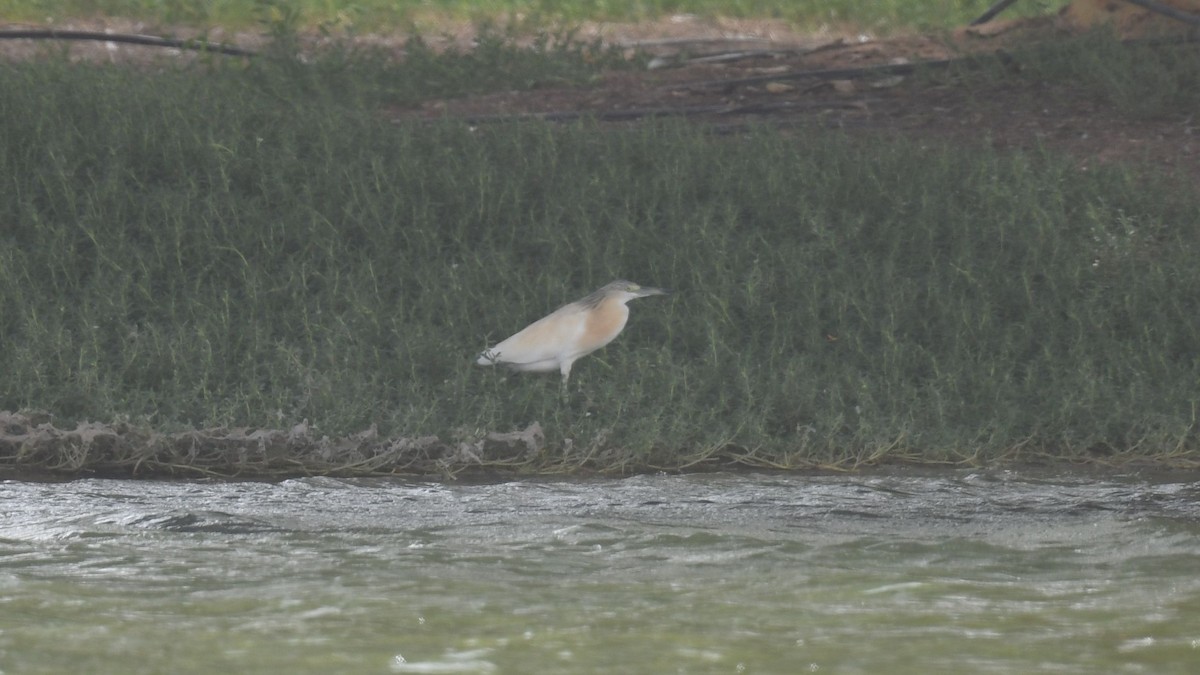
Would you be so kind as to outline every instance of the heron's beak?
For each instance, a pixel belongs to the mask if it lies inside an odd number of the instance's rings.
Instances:
[[[667,289],[647,287],[640,287],[637,292],[637,297],[644,297],[656,295],[670,295],[671,291]]]

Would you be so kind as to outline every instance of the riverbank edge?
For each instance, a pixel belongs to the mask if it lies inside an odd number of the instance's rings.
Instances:
[[[121,421],[112,423],[80,422],[71,430],[55,426],[49,413],[34,411],[0,411],[0,479],[43,480],[89,477],[136,478],[282,479],[315,476],[357,477],[398,476],[443,479],[491,480],[535,475],[584,476],[619,476],[657,472],[756,471],[855,471],[875,467],[995,467],[1025,465],[1060,467],[1136,467],[1157,470],[1200,470],[1200,459],[1192,453],[1152,452],[1102,454],[1098,452],[1058,456],[1016,448],[983,461],[968,459],[952,462],[931,460],[911,451],[847,459],[831,464],[798,459],[790,465],[777,464],[744,448],[729,446],[674,461],[649,456],[644,462],[608,464],[590,452],[569,447],[550,447],[538,421],[512,432],[488,432],[477,437],[448,440],[435,436],[381,436],[375,427],[346,436],[329,436],[303,423],[288,429],[225,427],[165,432]]]

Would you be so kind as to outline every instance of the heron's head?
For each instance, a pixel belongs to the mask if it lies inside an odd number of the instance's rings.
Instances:
[[[621,295],[625,296],[627,300],[632,299],[656,295],[667,295],[671,292],[666,289],[651,287],[646,287],[630,281],[624,280],[618,280],[612,282],[601,288],[599,292],[608,295]]]

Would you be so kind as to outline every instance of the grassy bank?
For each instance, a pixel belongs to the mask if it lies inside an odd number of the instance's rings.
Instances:
[[[867,460],[984,461],[1005,457],[1080,459],[1130,456],[1184,459],[1197,457],[1200,287],[1200,197],[1122,168],[1081,172],[1063,158],[846,137],[821,129],[720,138],[680,123],[621,130],[527,124],[472,129],[451,123],[391,125],[375,108],[381,88],[400,101],[427,95],[412,72],[365,68],[236,66],[141,72],[50,62],[0,68],[0,261],[0,410],[46,409],[60,428],[93,419],[162,432],[243,425],[288,429],[307,420],[306,437],[350,435],[377,424],[379,438],[421,438],[430,461],[519,460],[528,468],[646,469],[734,459],[755,466],[845,465]],[[576,364],[569,403],[559,401],[556,376],[518,376],[472,366],[472,355],[557,306],[616,278],[678,288],[677,296],[637,301],[627,331],[614,345]],[[536,421],[545,435],[516,451],[486,434],[526,429]],[[28,449],[0,443],[0,463],[32,461]],[[326,443],[324,470],[337,464],[338,445]],[[270,442],[286,456],[287,434]]]

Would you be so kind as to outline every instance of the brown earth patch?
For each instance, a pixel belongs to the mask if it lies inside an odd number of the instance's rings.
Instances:
[[[1121,162],[1157,167],[1192,178],[1200,178],[1200,117],[1192,113],[1132,119],[1085,89],[1016,76],[1000,81],[974,80],[969,72],[952,77],[925,77],[906,71],[906,65],[947,61],[971,55],[997,54],[1031,41],[1060,39],[1068,34],[1054,18],[1008,23],[1005,29],[963,30],[945,37],[909,36],[873,40],[839,37],[817,44],[798,35],[755,44],[744,36],[724,41],[704,36],[695,42],[640,41],[639,48],[652,50],[652,70],[609,73],[589,87],[553,87],[424,102],[417,107],[393,109],[394,119],[457,118],[476,123],[527,117],[567,121],[586,116],[621,124],[666,116],[685,117],[730,132],[756,122],[785,127],[836,129],[851,133],[895,135],[953,143],[982,144],[1001,150],[1044,148],[1076,158],[1081,169]],[[1161,47],[1191,51],[1200,59],[1200,46],[1193,42]]]
[[[998,149],[1046,148],[1076,157],[1081,169],[1120,161],[1155,166],[1189,178],[1200,178],[1200,118],[1190,112],[1153,119],[1131,119],[1083,89],[1022,78],[983,83],[964,77],[933,80],[905,73],[846,74],[805,77],[803,73],[938,61],[974,54],[996,53],[1030,41],[1059,39],[1080,29],[1077,6],[1087,8],[1095,0],[1076,0],[1061,16],[994,22],[940,36],[904,35],[878,39],[844,30],[802,34],[779,21],[676,17],[640,24],[598,24],[581,26],[575,36],[643,52],[651,57],[649,70],[609,72],[590,86],[561,86],[431,101],[387,111],[394,120],[453,118],[475,123],[518,117],[570,120],[586,115],[621,124],[665,116],[680,116],[731,131],[756,122],[783,127],[832,128],[854,133],[892,134],[947,142],[985,144]],[[141,65],[196,58],[186,51],[103,42],[61,42],[0,39],[0,60],[37,58],[50,52],[66,51],[73,60]],[[59,24],[57,28],[193,38],[200,37],[253,50],[263,48],[267,40],[260,33],[159,27],[114,18]],[[471,26],[447,24],[424,39],[434,48],[468,48],[475,34]],[[390,49],[402,60],[406,35],[363,35],[354,39]],[[302,42],[314,50],[332,38],[306,35]],[[1169,47],[1190,50],[1200,59],[1200,46],[1194,43]]]

